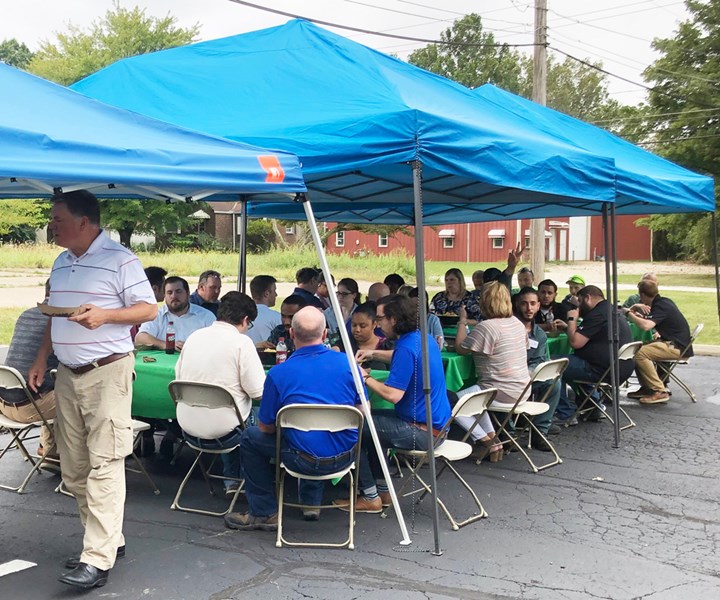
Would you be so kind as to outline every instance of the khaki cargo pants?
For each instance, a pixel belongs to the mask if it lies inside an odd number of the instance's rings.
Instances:
[[[132,378],[134,358],[129,356],[78,376],[61,364],[58,369],[55,390],[57,411],[56,428],[56,441],[61,461],[62,477],[66,487],[76,498],[84,531],[83,548],[80,561],[104,570],[112,568],[115,562],[117,548],[125,543],[122,531],[126,488],[125,481],[124,458],[131,453],[133,441],[131,418]]]

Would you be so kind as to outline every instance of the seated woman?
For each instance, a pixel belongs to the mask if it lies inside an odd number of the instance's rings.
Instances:
[[[343,278],[338,282],[336,293],[337,297],[343,316],[343,321],[349,332],[350,328],[350,318],[361,302],[361,293],[360,295],[357,281],[351,278]],[[331,306],[324,311],[328,330],[328,338],[333,346],[337,345],[339,338],[339,325],[335,314]]]
[[[485,319],[473,328],[472,332],[466,334],[466,316],[463,310],[460,316],[456,341],[456,349],[459,354],[472,354],[478,379],[478,385],[482,388],[496,387],[498,391],[493,404],[513,405],[526,388],[530,380],[526,359],[528,340],[524,325],[513,315],[510,294],[507,287],[498,281],[484,284],[480,298],[480,308]],[[491,462],[502,458],[502,447],[495,433],[489,416],[486,411],[482,416],[480,422],[471,433],[471,437],[482,444],[490,455]],[[459,424],[467,429],[474,423],[474,419],[469,417],[456,419]]]
[[[351,333],[350,340],[353,354],[364,358],[358,361],[365,368],[381,370],[387,370],[389,361],[383,361],[374,351],[388,350],[387,342],[384,336],[378,335],[375,328],[376,320],[376,302],[368,301],[357,307],[351,318]],[[337,343],[340,350],[345,351],[341,340]],[[363,354],[358,354],[361,350]]]
[[[466,289],[465,279],[461,270],[456,268],[450,268],[445,275],[445,291],[437,293],[432,299],[430,305],[430,309],[434,314],[439,315],[449,314],[456,315],[460,315],[460,309],[463,308],[467,311],[467,318],[473,323],[481,320],[481,312],[475,297]]]

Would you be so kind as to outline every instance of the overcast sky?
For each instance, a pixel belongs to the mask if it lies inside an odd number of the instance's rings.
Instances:
[[[652,38],[673,37],[679,23],[688,18],[682,0],[547,0],[550,45],[580,58],[602,60],[605,70],[642,84],[641,72],[658,57],[651,49]],[[485,28],[494,32],[499,41],[515,44],[533,43],[533,0],[343,0],[253,0],[256,4],[313,19],[407,36],[434,39],[455,20],[473,11],[482,15]],[[82,28],[102,16],[114,4],[109,0],[5,0],[0,21],[0,39],[15,38],[36,50],[43,39],[55,40],[54,33],[63,31],[69,22]],[[290,18],[225,0],[121,0],[121,5],[128,8],[135,6],[145,7],[148,15],[163,16],[171,12],[181,26],[201,25],[200,37],[204,40],[227,36],[282,24]],[[336,32],[379,50],[406,58],[409,52],[426,44],[337,30]],[[633,104],[644,100],[644,89],[612,77],[609,81],[611,95],[621,102]]]

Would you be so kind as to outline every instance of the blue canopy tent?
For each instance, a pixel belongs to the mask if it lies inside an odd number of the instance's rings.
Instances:
[[[156,198],[174,201],[201,200],[210,196],[218,200],[237,200],[240,194],[271,193],[283,195],[306,191],[297,157],[285,152],[271,151],[197,133],[101,103],[66,88],[0,63],[0,178],[0,198],[34,198],[51,195],[56,190],[89,189],[99,197]]]
[[[600,212],[603,204],[614,200],[614,161],[587,153],[541,133],[501,111],[483,109],[468,89],[298,19],[278,27],[122,60],[75,84],[74,89],[108,103],[222,137],[291,148],[300,155],[314,210],[327,219],[325,210],[345,213],[337,220],[366,221],[370,218],[414,223],[422,232],[423,210],[442,220],[481,220],[492,214],[497,218],[508,216],[540,216],[548,206],[564,204],[564,213]],[[254,214],[291,218],[302,211],[310,222],[327,281],[331,281],[310,202],[294,205],[285,203],[256,208]],[[418,282],[424,282],[423,237],[416,236],[416,262]],[[424,303],[420,303],[422,329],[425,334]],[[335,294],[330,294],[334,310],[339,314]],[[359,391],[364,389],[354,368]],[[409,541],[402,521],[404,543]]]
[[[643,149],[603,129],[511,93],[488,83],[472,91],[480,99],[544,132],[575,146],[596,154],[612,157],[615,163],[616,175],[616,213],[621,214],[634,214],[652,212],[684,212],[713,211],[715,206],[714,195],[714,183],[711,177],[698,174]],[[647,201],[654,206],[646,206]]]
[[[312,203],[252,205],[251,214],[289,219],[306,217],[310,222],[328,283],[330,279],[314,216],[327,220],[351,222],[413,223],[421,233],[423,224],[600,213],[616,200],[614,160],[604,155],[585,151],[475,96],[467,88],[297,19],[283,26],[126,59],[75,84],[74,89],[109,103],[219,136],[286,148],[300,155]],[[424,286],[423,240],[420,234],[416,238],[416,264],[418,284]],[[682,207],[684,198],[665,200],[671,213]],[[420,302],[420,324],[425,334],[425,304]],[[666,210],[665,204],[653,206],[654,213]],[[430,380],[424,360],[425,383]],[[333,309],[340,314],[332,292]]]

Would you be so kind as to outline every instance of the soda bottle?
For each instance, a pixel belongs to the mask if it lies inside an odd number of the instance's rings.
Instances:
[[[175,342],[176,334],[174,325],[174,321],[169,321],[168,326],[166,331],[165,350],[166,354],[175,354]]]
[[[280,337],[276,349],[276,364],[280,364],[285,362],[287,358],[287,347],[285,343],[285,337]]]

